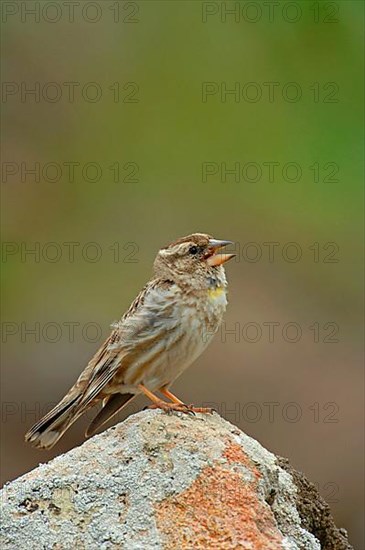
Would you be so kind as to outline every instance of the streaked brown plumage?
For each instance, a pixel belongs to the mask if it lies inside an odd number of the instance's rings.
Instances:
[[[226,306],[226,280],[223,264],[235,255],[219,253],[221,249],[231,242],[214,240],[210,235],[196,233],[180,239],[161,249],[157,255],[154,264],[154,276],[141,291],[119,322],[112,325],[112,333],[90,361],[74,385],[56,407],[29,430],[25,437],[27,441],[40,448],[51,448],[69,427],[88,409],[102,400],[104,406],[94,419],[86,432],[87,436],[91,435],[136,395],[143,393],[152,400],[154,407],[185,412],[209,412],[208,410],[185,405],[169,391],[170,385],[203,351],[220,325]],[[170,401],[161,400],[154,394],[157,390]]]

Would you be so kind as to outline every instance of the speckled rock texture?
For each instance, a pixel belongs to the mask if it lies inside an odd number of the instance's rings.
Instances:
[[[336,528],[326,505],[314,488],[301,474],[293,471],[285,460],[274,456],[254,440],[216,414],[191,416],[178,413],[171,415],[158,411],[149,410],[130,417],[124,422],[87,441],[79,447],[43,465],[5,486],[2,492],[2,524],[1,549],[30,549],[63,550],[72,549],[181,550],[187,549],[216,550],[220,549],[275,550],[350,550],[345,532]]]

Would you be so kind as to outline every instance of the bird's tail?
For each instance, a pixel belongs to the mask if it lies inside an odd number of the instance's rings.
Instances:
[[[47,449],[53,447],[66,431],[77,419],[85,411],[81,404],[82,393],[74,396],[68,394],[49,412],[28,431],[25,436],[25,440],[38,448]]]

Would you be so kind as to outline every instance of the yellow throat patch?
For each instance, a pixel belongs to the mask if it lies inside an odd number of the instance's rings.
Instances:
[[[210,289],[208,291],[208,297],[212,300],[214,300],[218,298],[224,294],[225,292],[225,291],[224,287],[216,287],[218,288]]]

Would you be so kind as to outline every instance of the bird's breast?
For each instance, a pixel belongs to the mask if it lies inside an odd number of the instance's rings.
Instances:
[[[217,331],[222,320],[227,304],[226,288],[219,286],[210,288],[205,292],[204,298],[201,302],[201,311],[203,315],[204,319],[204,324],[209,327],[209,330],[214,333]]]
[[[124,387],[132,388],[139,383],[144,383],[151,391],[155,391],[164,385],[169,384],[179,376],[205,349],[219,328],[227,303],[225,288],[217,287],[186,293],[175,287],[171,289],[171,293],[167,302],[169,306],[165,316],[162,315],[155,327],[155,335],[138,356],[134,356],[132,364],[124,376]]]

